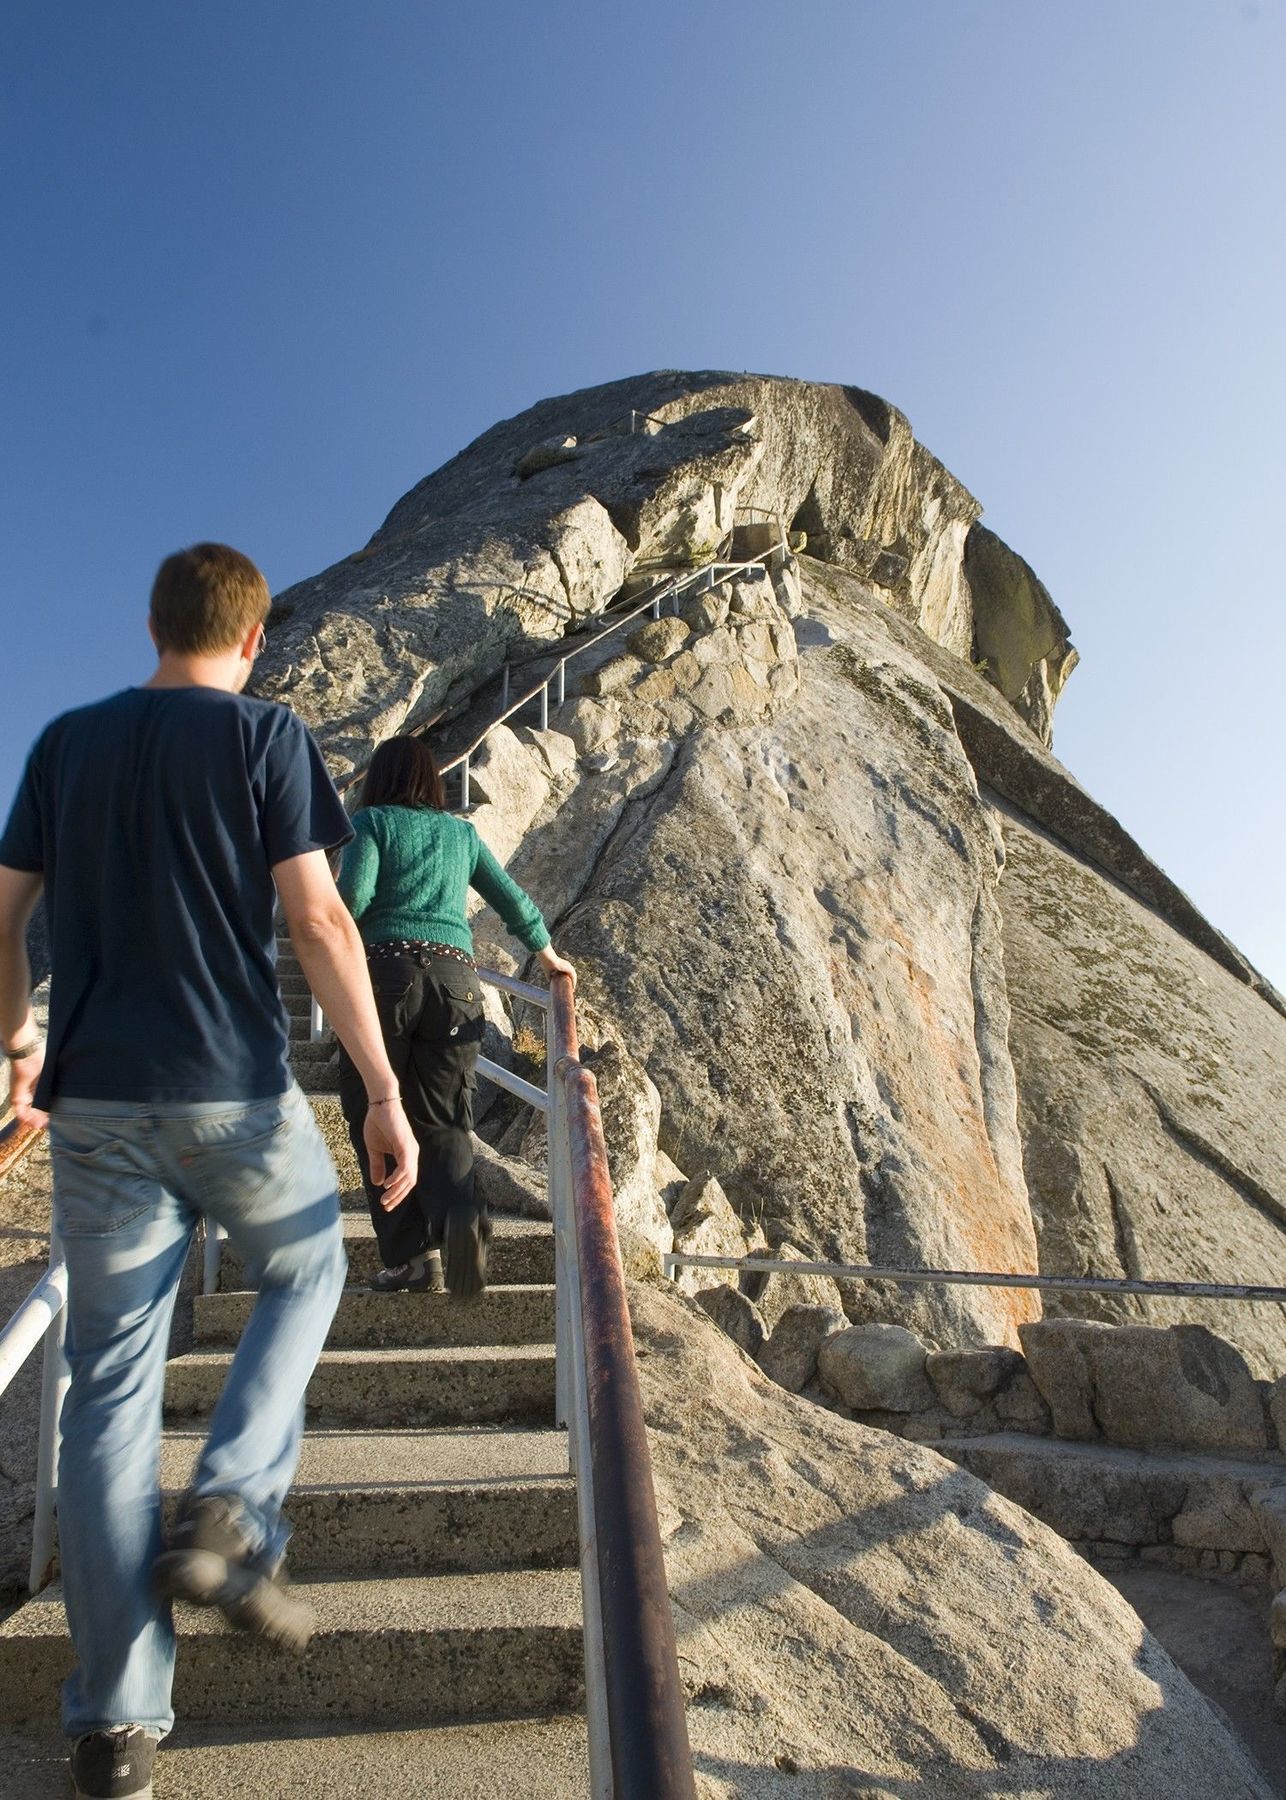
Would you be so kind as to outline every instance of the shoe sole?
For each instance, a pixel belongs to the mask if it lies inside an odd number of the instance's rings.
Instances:
[[[137,1790],[129,1796],[127,1800],[154,1800],[154,1792],[153,1785],[150,1781],[146,1788]],[[101,1800],[101,1796],[92,1795],[73,1783],[73,1789],[75,1800]]]
[[[290,1596],[275,1582],[252,1568],[232,1563],[214,1551],[184,1550],[163,1553],[154,1564],[153,1577],[157,1591],[166,1597],[202,1607],[217,1606],[228,1623],[296,1656],[303,1655],[316,1624],[311,1608]]]

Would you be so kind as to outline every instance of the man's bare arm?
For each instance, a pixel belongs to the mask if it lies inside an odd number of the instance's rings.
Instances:
[[[40,1040],[31,1006],[30,967],[26,947],[26,928],[40,895],[44,878],[37,872],[15,870],[0,864],[0,1046],[8,1052]],[[45,1123],[45,1115],[35,1112],[30,1103],[44,1061],[43,1046],[9,1065],[11,1071],[10,1098],[18,1118],[25,1124],[39,1125]]]
[[[277,863],[272,871],[295,952],[312,991],[361,1076],[370,1102],[364,1133],[374,1182],[383,1187],[382,1205],[390,1211],[412,1190],[418,1171],[418,1148],[401,1106],[398,1084],[388,1059],[373,998],[363,945],[353,920],[338,893],[324,852],[315,851]],[[385,1159],[394,1158],[397,1170],[385,1181]]]

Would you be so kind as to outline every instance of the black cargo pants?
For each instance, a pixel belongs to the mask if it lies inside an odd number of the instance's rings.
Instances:
[[[370,1178],[369,1162],[362,1132],[368,1106],[363,1082],[347,1053],[340,1049],[340,1098],[350,1136],[360,1166],[383,1264],[391,1268],[441,1243],[448,1214],[459,1211],[469,1218],[477,1217],[471,1137],[476,1068],[484,1022],[481,988],[475,969],[460,960],[417,947],[406,952],[369,957],[372,985],[390,1062],[399,1081],[403,1104],[421,1153],[415,1189],[391,1212],[385,1211]]]

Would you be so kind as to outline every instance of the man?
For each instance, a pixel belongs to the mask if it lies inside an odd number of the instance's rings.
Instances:
[[[335,889],[326,854],[352,831],[309,732],[285,707],[243,697],[271,601],[254,563],[228,547],[204,543],[166,559],[153,586],[149,625],[160,661],[150,682],[53,720],[34,746],[0,845],[0,1040],[12,1066],[11,1100],[20,1119],[51,1125],[55,1230],[69,1269],[67,1341],[72,1380],[64,1412],[57,1501],[63,1586],[77,1663],[63,1694],[76,1792],[84,1800],[150,1795],[156,1744],[172,1726],[173,1597],[220,1607],[230,1622],[299,1652],[312,1629],[308,1612],[276,1580],[287,1534],[280,1510],[297,1464],[305,1389],[331,1322],[345,1274],[334,1167],[286,1061],[288,1031],[275,976],[274,888],[305,975],[362,1077],[369,1100],[365,1144],[390,1208],[414,1187],[418,1156],[383,1044],[359,936]],[[259,1290],[168,1545],[161,1538],[158,1468],[164,1364],[175,1293],[199,1215],[225,1227]],[[47,1045],[41,1045],[31,1010],[24,928],[44,886],[53,973]]]

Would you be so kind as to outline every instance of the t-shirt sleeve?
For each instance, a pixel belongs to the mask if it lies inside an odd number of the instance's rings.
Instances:
[[[352,825],[327,770],[320,751],[303,722],[283,709],[283,724],[270,741],[265,760],[265,776],[260,818],[261,831],[269,866],[312,851],[328,851],[348,842],[353,834]]]
[[[360,919],[370,906],[376,891],[380,860],[378,843],[365,815],[360,812],[354,822],[355,834],[345,849],[337,883],[340,894],[354,919]]]
[[[539,910],[529,896],[508,874],[478,835],[474,827],[475,861],[470,884],[496,912],[509,930],[531,951],[538,952],[549,944],[550,938]]]
[[[45,865],[41,802],[40,746],[39,741],[30,754],[3,833],[0,837],[0,865],[23,872],[42,872]]]

